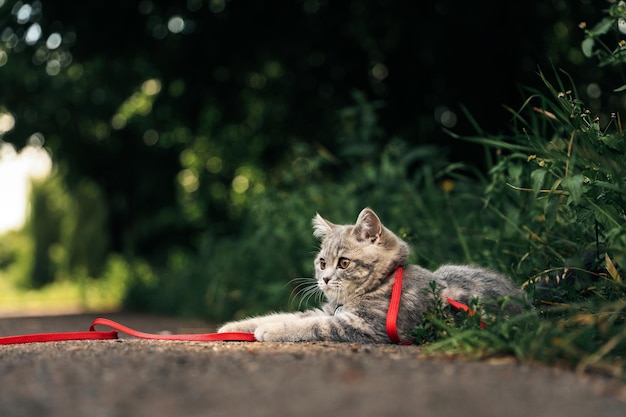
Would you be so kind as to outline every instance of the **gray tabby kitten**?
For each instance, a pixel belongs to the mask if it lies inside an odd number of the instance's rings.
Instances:
[[[336,225],[324,219],[318,214],[313,220],[314,235],[321,240],[321,248],[314,262],[316,285],[328,301],[321,308],[292,313],[278,313],[231,322],[219,328],[218,332],[253,332],[258,341],[314,341],[380,343],[389,343],[386,327],[386,319],[396,268],[404,265],[409,254],[409,245],[383,226],[376,213],[366,207],[359,215],[355,225]],[[523,292],[515,288],[509,279],[494,271],[476,266],[456,265],[443,266],[433,273],[417,265],[405,266],[400,310],[397,319],[398,333],[403,340],[410,340],[410,333],[420,320],[426,309],[434,305],[432,291],[428,291],[431,282],[435,281],[444,306],[447,297],[467,305],[472,298],[487,299],[510,295],[522,299]],[[509,303],[512,313],[515,308],[516,303]]]

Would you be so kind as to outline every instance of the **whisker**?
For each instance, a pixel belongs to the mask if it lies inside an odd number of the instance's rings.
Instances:
[[[319,291],[316,285],[307,288],[303,291],[303,295],[301,299],[300,300],[298,307],[299,308],[304,304],[308,304],[310,299],[315,296],[319,297],[320,292]]]
[[[295,278],[289,281],[287,285],[291,285],[295,284],[292,291],[292,295],[295,294],[297,295],[301,290],[302,287],[310,286],[313,281],[313,279],[308,277],[298,277],[300,278]]]
[[[302,305],[307,303],[313,296],[317,294],[319,290],[315,281],[313,277],[298,277],[289,281],[290,285],[296,283],[291,293],[290,298],[290,303],[292,306],[298,296],[300,299],[297,309],[301,309]]]
[[[302,283],[311,282],[309,281],[315,280],[311,277],[297,277],[288,281],[284,286],[293,285],[291,284],[298,283],[296,286],[302,285]]]

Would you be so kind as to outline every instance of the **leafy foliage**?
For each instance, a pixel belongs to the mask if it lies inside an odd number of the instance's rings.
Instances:
[[[619,35],[626,33],[626,2],[621,1],[612,1],[603,18],[591,28],[588,28],[586,22],[581,23],[580,27],[585,30],[585,38],[582,43],[581,48],[585,56],[589,58],[594,57],[597,59],[600,67],[611,66],[620,68],[626,61],[626,43],[619,40]],[[616,91],[621,91],[625,89],[626,85],[618,88]]]
[[[600,130],[600,121],[584,108],[581,101],[558,80],[558,89],[552,86],[544,76],[540,74],[551,96],[546,96],[537,91],[528,99],[520,111],[514,112],[516,135],[467,139],[498,149],[498,159],[490,171],[490,184],[486,187],[485,200],[486,208],[507,221],[512,228],[501,235],[504,244],[515,245],[515,249],[509,249],[511,253],[522,254],[518,267],[528,275],[540,276],[556,264],[573,268],[585,268],[593,273],[599,272],[605,252],[618,263],[624,263],[626,237],[624,223],[624,182],[626,178],[624,141],[618,116],[614,114],[605,128]]]

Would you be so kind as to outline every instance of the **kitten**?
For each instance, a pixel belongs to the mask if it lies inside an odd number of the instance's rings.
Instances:
[[[258,341],[319,341],[375,343],[389,343],[386,327],[386,318],[396,269],[401,266],[405,267],[400,307],[397,319],[398,332],[403,340],[409,340],[412,329],[418,324],[426,310],[434,305],[432,291],[428,291],[431,282],[436,282],[438,294],[445,306],[447,297],[467,305],[472,298],[490,299],[509,295],[521,299],[524,293],[515,287],[506,277],[494,271],[476,266],[448,265],[431,272],[417,265],[404,266],[409,253],[409,246],[382,224],[378,216],[370,208],[365,208],[359,215],[355,225],[336,225],[324,219],[318,214],[313,220],[314,235],[321,240],[321,248],[314,262],[316,285],[328,300],[321,308],[292,313],[276,313],[227,323],[217,331],[222,332],[253,332]],[[510,312],[515,312],[517,303],[509,303]]]

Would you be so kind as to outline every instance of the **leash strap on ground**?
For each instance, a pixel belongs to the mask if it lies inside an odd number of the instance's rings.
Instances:
[[[68,341],[75,340],[96,340],[117,339],[118,335],[116,331],[88,331],[86,332],[68,332],[46,333],[20,335],[12,336],[0,337],[0,345],[21,344],[43,342]]]
[[[194,334],[155,334],[140,332],[111,320],[104,318],[96,318],[91,325],[89,331],[85,332],[67,332],[45,333],[21,335],[0,337],[0,345],[19,344],[45,342],[67,341],[80,340],[97,340],[118,339],[118,331],[137,338],[156,340],[172,340],[201,342],[224,341],[240,341],[251,342],[256,340],[253,333],[236,332]],[[113,331],[95,331],[95,325],[107,326],[116,330]]]
[[[154,334],[137,331],[111,320],[104,318],[97,318],[91,323],[90,331],[95,331],[95,325],[101,325],[110,327],[131,336],[142,339],[161,340],[167,340],[190,341],[201,342],[224,341],[249,341],[251,342],[256,340],[253,333],[241,332],[208,333],[200,334]]]

